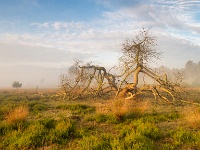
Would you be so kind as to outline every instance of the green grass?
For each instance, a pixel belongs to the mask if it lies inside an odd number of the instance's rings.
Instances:
[[[24,93],[0,92],[0,149],[6,150],[21,149],[42,149],[63,150],[67,149],[72,150],[76,149],[91,150],[155,150],[198,149],[200,146],[200,131],[195,128],[186,121],[183,114],[184,106],[179,106],[175,107],[168,104],[156,105],[152,99],[151,105],[146,105],[147,109],[146,108],[141,111],[141,105],[137,110],[137,106],[133,105],[134,109],[129,106],[128,111],[123,111],[123,118],[119,120],[118,116],[116,114],[118,110],[105,111],[99,112],[96,108],[96,103],[102,103],[101,107],[106,107],[113,102],[110,100],[93,100],[59,101],[46,97],[29,93]],[[7,119],[8,114],[21,106],[25,106],[29,108],[29,113],[19,120],[10,122]]]
[[[114,116],[116,115],[110,114],[93,114],[95,115],[91,115],[86,117],[86,121],[90,121],[94,122],[94,121],[98,123],[102,123],[115,124],[119,123],[118,119]]]
[[[56,108],[58,109],[69,110],[74,114],[84,114],[88,113],[96,111],[95,110],[95,108],[88,105],[80,104],[71,104],[65,105],[67,104],[60,104],[62,105],[58,105]]]
[[[44,147],[50,145],[59,145],[66,144],[68,143],[70,139],[72,139],[75,134],[75,129],[74,125],[72,121],[68,119],[63,120],[55,120],[46,118],[46,119],[33,122],[29,122],[23,129],[16,129],[5,125],[5,124],[0,127],[1,131],[1,135],[3,135],[2,142],[0,142],[0,148],[3,149],[26,149]]]

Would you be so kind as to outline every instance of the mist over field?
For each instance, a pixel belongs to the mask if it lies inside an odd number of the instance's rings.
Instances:
[[[200,1],[194,1],[177,0],[173,1],[169,0],[164,1],[154,0],[138,0],[134,1],[128,0],[124,1],[120,0],[115,1],[111,0],[107,1],[93,1],[89,0],[77,1],[49,1],[33,0],[29,1],[19,0],[16,1],[9,0],[0,2],[0,88],[12,88],[13,81],[18,81],[22,83],[22,88],[53,88],[58,87],[59,78],[60,74],[67,72],[67,68],[73,64],[75,58],[87,63],[92,61],[94,65],[102,66],[109,68],[118,64],[118,60],[122,43],[128,38],[133,38],[142,27],[149,29],[152,35],[157,37],[157,50],[163,53],[163,59],[148,64],[154,68],[158,68],[162,66],[172,69],[184,69],[187,62],[191,59],[196,65],[200,61],[199,12]],[[192,85],[198,83],[197,81],[188,81]],[[199,78],[197,74],[195,78]]]

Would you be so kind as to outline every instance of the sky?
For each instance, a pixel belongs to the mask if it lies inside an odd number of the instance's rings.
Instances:
[[[150,29],[150,33],[157,37],[157,50],[163,53],[162,60],[158,60],[151,64],[153,67],[166,66],[170,68],[183,68],[188,60],[193,60],[195,63],[200,61],[200,0],[0,0],[0,88],[11,88],[12,83],[15,81],[21,82],[23,88],[47,88],[58,87],[59,75],[66,72],[68,67],[73,64],[75,58],[87,62],[91,62],[95,65],[104,66],[108,68],[118,64],[118,60],[122,43],[128,38],[132,39],[142,28]]]

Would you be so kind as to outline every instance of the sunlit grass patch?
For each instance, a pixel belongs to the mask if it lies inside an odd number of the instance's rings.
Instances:
[[[7,123],[10,124],[14,124],[20,122],[25,121],[29,114],[29,108],[26,106],[19,106],[17,107],[16,107],[11,110],[6,114],[5,118]]]
[[[143,114],[144,114],[146,110],[150,108],[151,106],[149,101],[138,101],[130,100],[120,99],[116,99],[118,100],[114,100],[110,106],[110,109],[111,113],[115,115],[119,121],[121,121],[126,118],[135,118],[139,117]]]
[[[183,113],[185,121],[189,127],[196,128],[198,128],[199,130],[200,126],[200,108],[198,107],[189,107],[183,110],[185,111]]]

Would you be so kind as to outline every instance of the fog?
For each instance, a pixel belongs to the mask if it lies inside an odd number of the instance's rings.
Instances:
[[[97,50],[92,53],[87,53],[89,52],[83,50],[88,48],[84,47],[82,51],[71,51],[72,48],[63,50],[64,49],[55,48],[44,46],[40,46],[24,44],[0,42],[0,88],[12,88],[12,84],[14,81],[18,81],[23,84],[21,88],[34,88],[38,86],[40,88],[58,88],[59,77],[62,73],[66,73],[68,67],[74,63],[74,59],[78,59],[83,61],[88,62],[92,61],[94,65],[104,66],[109,69],[115,65],[118,65],[118,59],[120,55],[120,46],[111,47],[108,45],[114,45],[114,43],[102,43],[103,47],[108,47],[108,49],[100,50],[101,46]],[[178,38],[172,37],[157,33],[156,36],[158,36],[158,47],[156,47],[159,51],[163,52],[163,56],[161,60],[157,60],[149,65],[154,68],[158,68],[162,65],[171,69],[176,68],[184,68],[187,61],[192,60],[196,63],[198,63],[200,54],[200,46],[189,43],[185,40],[181,40]],[[121,43],[124,41],[122,39]]]
[[[83,54],[74,52],[67,52],[62,50],[56,49],[37,46],[24,45],[16,44],[0,43],[0,48],[1,46],[0,53],[0,88],[12,88],[12,84],[14,81],[18,81],[22,83],[22,88],[34,88],[37,86],[43,88],[53,88],[58,87],[59,75],[64,72],[69,65],[73,63],[74,58],[84,59],[87,55]]]

